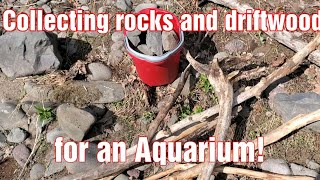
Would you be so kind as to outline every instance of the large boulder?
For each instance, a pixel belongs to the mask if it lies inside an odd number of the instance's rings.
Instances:
[[[0,37],[0,67],[4,74],[9,77],[13,78],[30,75],[39,74],[52,71],[57,69],[60,65],[61,56],[59,54],[57,48],[57,44],[56,37],[52,35],[45,32],[19,32],[15,31],[6,33]]]

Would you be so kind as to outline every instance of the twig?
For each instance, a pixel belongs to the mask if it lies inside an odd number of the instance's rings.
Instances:
[[[320,34],[318,33],[317,32],[317,36],[306,46],[297,53],[289,60],[279,68],[265,78],[261,79],[261,80],[258,84],[253,87],[248,89],[236,97],[234,102],[234,106],[243,102],[255,96],[259,96],[268,86],[277,80],[291,73],[299,67],[299,66],[304,60],[320,43]],[[201,172],[204,167],[204,163],[202,163],[181,173],[176,174],[173,178],[182,179],[188,178],[195,177]],[[207,114],[211,113],[213,116],[214,114],[210,112],[206,112]],[[212,109],[216,109],[215,105]]]
[[[173,173],[179,171],[188,169],[196,165],[197,164],[178,164],[174,166],[174,167],[167,170],[154,175],[147,178],[144,179],[146,180],[156,180],[161,178],[165,176]]]
[[[271,180],[313,180],[314,178],[306,176],[289,176],[277,174],[270,173],[266,172],[262,172],[245,169],[233,167],[218,167],[213,171],[228,174],[233,174],[237,175],[248,176],[254,178],[264,179]]]

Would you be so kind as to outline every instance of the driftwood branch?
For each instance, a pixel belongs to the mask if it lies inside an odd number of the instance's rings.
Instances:
[[[180,171],[188,169],[196,165],[197,164],[178,164],[174,166],[174,167],[167,170],[154,175],[147,178],[144,180],[156,180],[168,175],[178,171]]]
[[[258,84],[253,87],[248,89],[239,95],[235,98],[234,105],[236,105],[241,103],[255,96],[259,96],[268,86],[277,80],[291,73],[299,67],[299,66],[310,53],[316,49],[316,48],[320,43],[320,34],[318,33],[317,32],[317,36],[306,46],[297,53],[289,60],[279,68],[265,78],[261,79],[261,80]],[[206,164],[202,163],[185,171],[177,174],[172,177],[178,179],[183,179],[195,177],[200,173],[205,166],[205,165]],[[206,112],[207,114],[212,113],[210,112]],[[211,108],[214,109],[218,107],[216,107]]]
[[[278,32],[269,32],[271,31],[264,32],[272,38],[276,40],[280,43],[288,47],[294,51],[297,52],[304,48],[308,43],[305,42],[301,40],[299,40],[299,38],[295,33],[282,30],[284,31]],[[227,7],[231,9],[236,9],[239,11],[238,12],[242,13],[246,12],[247,9],[254,9],[254,8],[247,4],[238,2],[238,0],[208,0],[208,1]],[[309,61],[317,65],[318,66],[320,66],[320,50],[314,50],[316,51],[312,52],[308,58]]]

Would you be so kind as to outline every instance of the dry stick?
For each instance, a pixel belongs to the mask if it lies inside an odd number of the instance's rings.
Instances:
[[[307,44],[307,43],[301,40],[300,39],[299,41],[300,37],[293,32],[289,32],[284,30],[280,32],[272,32],[270,31],[264,32],[272,38],[276,40],[280,43],[283,44],[296,52],[297,52],[304,48]],[[252,9],[254,8],[247,4],[241,4],[236,0],[208,0],[208,1],[228,7],[231,9],[237,9],[238,11],[239,12],[244,13],[248,9]],[[315,50],[315,51],[311,53],[308,59],[310,61],[318,66],[320,66],[320,50]]]
[[[160,110],[160,111],[157,116],[151,123],[149,126],[148,131],[148,136],[147,136],[149,141],[152,141],[153,138],[157,132],[158,129],[163,120],[166,116],[180,94],[184,87],[184,85],[186,81],[189,74],[190,64],[184,71],[181,75],[181,77],[179,81],[179,83],[173,95],[169,96],[164,105]]]
[[[248,89],[235,98],[234,102],[234,106],[235,105],[239,104],[255,96],[259,96],[269,85],[281,78],[289,74],[298,68],[299,66],[304,60],[320,43],[320,34],[318,33],[317,32],[317,36],[306,46],[298,52],[289,60],[279,68],[265,78],[262,78],[260,82],[252,88]],[[199,176],[197,175],[201,172],[204,167],[204,163],[202,163],[174,176],[174,178],[181,179],[189,178]]]
[[[145,180],[156,180],[168,175],[178,171],[185,170],[190,168],[196,165],[197,164],[178,164],[174,166],[174,167],[167,170],[154,175],[144,179]]]
[[[223,173],[228,174],[233,174],[237,175],[248,176],[254,178],[264,179],[271,180],[313,180],[314,178],[306,176],[289,176],[277,174],[256,171],[245,169],[233,167],[218,167],[214,169],[214,171]]]
[[[120,172],[133,166],[139,164],[139,162],[135,162],[134,159],[134,154],[136,150],[135,145],[135,147],[128,149],[127,152],[128,155],[126,163],[111,163],[106,165],[102,165],[95,169],[88,172],[77,173],[77,174],[66,176],[62,178],[62,180],[75,179],[95,179],[110,175],[116,173]],[[175,101],[180,94],[183,88],[189,73],[190,66],[188,66],[182,74],[181,77],[180,81],[173,95],[169,97],[167,101],[165,106],[161,109],[157,116],[152,122],[153,123],[149,126],[148,135],[150,141],[151,141],[159,126],[165,117]]]
[[[313,112],[309,114],[304,115],[300,115],[285,123],[281,125],[281,126],[264,136],[264,146],[266,146],[275,142],[279,140],[292,132],[305,126],[309,124],[313,123],[317,121],[320,121],[320,109],[318,110]],[[257,139],[254,141],[255,145],[256,149],[257,149],[258,140]]]
[[[224,141],[226,136],[226,133],[231,124],[231,118],[233,103],[233,88],[231,84],[226,76],[224,76],[223,72],[219,66],[218,64],[218,60],[214,58],[213,62],[208,79],[211,84],[215,87],[215,91],[218,96],[219,100],[219,115],[217,125],[215,132],[215,135],[216,141]],[[203,170],[198,178],[200,180],[209,180],[213,171],[216,162],[210,163],[210,161],[207,161]]]

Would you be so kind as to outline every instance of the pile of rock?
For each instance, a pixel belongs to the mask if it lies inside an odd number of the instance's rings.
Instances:
[[[160,56],[167,52],[172,50],[177,47],[178,43],[179,43],[179,39],[177,35],[173,30],[168,32],[164,31],[163,32],[155,31],[147,31],[141,32],[137,30],[131,32],[127,32],[127,37],[129,41],[130,46],[137,51],[144,54],[152,56]]]

